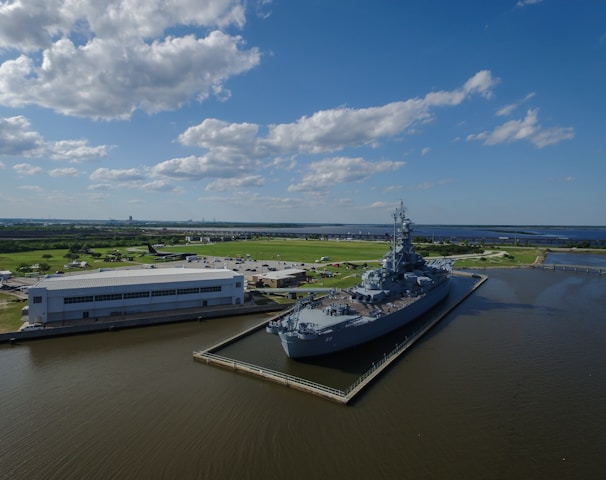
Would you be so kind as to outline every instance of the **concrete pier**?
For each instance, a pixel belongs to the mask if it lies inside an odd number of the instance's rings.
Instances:
[[[265,321],[208,349],[193,353],[194,360],[203,363],[228,369],[257,377],[342,404],[347,405],[369,386],[375,379],[385,371],[406,351],[410,348],[430,330],[474,292],[487,280],[488,276],[457,271],[452,274],[456,275],[477,278],[478,282],[463,296],[451,305],[430,322],[422,326],[402,344],[397,345],[395,349],[387,355],[345,390],[340,390],[301,378],[279,372],[256,365],[221,356],[215,353],[224,347],[264,327],[269,322]]]

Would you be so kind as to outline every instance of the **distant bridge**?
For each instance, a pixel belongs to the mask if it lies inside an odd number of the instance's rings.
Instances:
[[[596,273],[601,275],[606,273],[606,266],[593,266],[581,265],[559,264],[536,264],[531,266],[534,268],[540,268],[546,270],[553,270],[572,271],[579,272]]]
[[[233,229],[206,229],[202,228],[196,229],[192,228],[191,236],[208,237],[212,240],[219,241],[227,239],[246,239],[270,237],[287,238],[321,238],[344,241],[348,240],[385,241],[390,237],[390,233],[380,232],[370,233],[332,232],[328,231],[320,233],[312,232],[301,229],[296,231],[285,229],[265,230]],[[590,247],[601,247],[606,246],[606,239],[572,239],[568,238],[536,236],[519,237],[513,236],[509,237],[483,236],[471,234],[467,235],[462,233],[454,237],[450,234],[444,235],[437,233],[432,233],[431,238],[433,243],[445,242],[450,243],[459,243],[466,242],[472,244],[507,245],[524,246],[528,245],[561,246],[572,244],[578,245],[586,243]],[[427,237],[427,235],[414,235],[415,238],[422,237]]]

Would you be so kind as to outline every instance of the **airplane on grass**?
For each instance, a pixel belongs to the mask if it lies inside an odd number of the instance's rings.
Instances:
[[[158,257],[163,260],[169,261],[174,260],[184,260],[188,257],[197,255],[194,253],[168,252],[160,252],[155,249],[150,243],[147,243],[149,255]]]

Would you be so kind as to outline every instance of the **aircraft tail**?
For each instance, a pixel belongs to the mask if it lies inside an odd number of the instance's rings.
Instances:
[[[157,252],[154,248],[150,243],[147,244],[148,248],[148,252],[151,254],[157,254]]]

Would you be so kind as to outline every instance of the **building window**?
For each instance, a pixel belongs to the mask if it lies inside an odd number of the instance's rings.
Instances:
[[[187,288],[179,289],[177,290],[177,294],[181,295],[190,294],[195,294],[199,293],[199,288],[195,287],[193,288]]]
[[[145,298],[149,297],[151,292],[147,291],[141,291],[139,292],[130,292],[124,293],[124,299]]]
[[[33,299],[33,303],[38,304],[42,303],[42,297],[40,296],[34,296]]]
[[[201,293],[216,292],[221,292],[221,286],[212,286],[210,287],[201,287],[200,290]]]
[[[109,301],[122,300],[122,294],[104,294],[102,295],[96,295],[95,297],[95,301]]]
[[[172,289],[173,290],[162,290],[152,291],[152,297],[165,296],[171,296],[176,294],[176,290]]]
[[[80,296],[76,297],[65,297],[64,300],[64,304],[68,304],[85,303],[93,302],[93,296]]]

